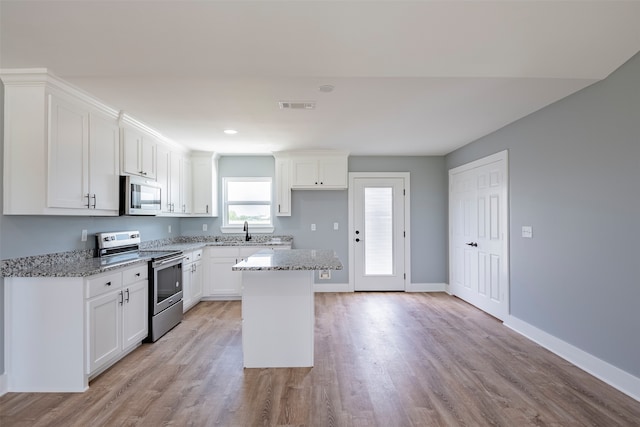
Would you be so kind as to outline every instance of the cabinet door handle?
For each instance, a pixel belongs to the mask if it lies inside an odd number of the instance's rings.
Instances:
[[[130,297],[129,289],[127,287],[126,292],[127,296],[126,297],[126,302],[129,303]]]
[[[281,211],[281,206],[282,205],[278,204],[278,213],[282,212]]]
[[[87,198],[87,202],[86,207],[89,208],[90,208],[90,195],[88,192],[85,197]]]
[[[209,213],[209,206],[207,203],[206,208],[206,213]]]
[[[95,193],[92,197],[93,199],[93,204],[92,208],[95,209],[96,209],[97,200],[96,195]]]
[[[124,302],[124,298],[123,291],[121,291],[119,292],[120,298],[119,304],[122,305],[123,305]]]

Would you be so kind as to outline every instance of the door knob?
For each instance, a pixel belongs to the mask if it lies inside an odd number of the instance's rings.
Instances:
[[[469,242],[471,243],[466,243],[466,245],[474,247],[477,247],[478,245],[478,244],[474,242]]]

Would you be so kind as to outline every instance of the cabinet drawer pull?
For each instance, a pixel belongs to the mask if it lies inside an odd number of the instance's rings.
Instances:
[[[126,292],[126,302],[129,303],[130,297],[129,289],[127,287]]]
[[[122,305],[123,305],[124,302],[124,298],[123,291],[121,291],[119,292],[120,298],[119,304]]]
[[[136,273],[135,276],[140,277],[141,275],[141,273]]]
[[[111,286],[112,282],[110,280],[108,283],[107,281],[105,285],[107,286]]]

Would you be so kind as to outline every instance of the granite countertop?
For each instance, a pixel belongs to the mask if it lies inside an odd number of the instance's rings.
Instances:
[[[99,258],[89,258],[70,260],[59,260],[55,262],[28,263],[23,265],[18,264],[9,266],[5,265],[2,272],[4,277],[87,277],[138,264],[143,265],[147,263],[151,258],[143,255],[136,259],[108,266],[102,265],[102,260]]]
[[[190,251],[200,249],[211,246],[218,247],[273,247],[288,246],[292,245],[292,241],[252,241],[229,240],[225,241],[190,242],[174,243],[141,249],[141,251],[154,250],[167,250]]]
[[[250,246],[275,247],[291,245],[293,238],[289,236],[256,236],[250,241],[244,241],[244,236],[234,235],[227,236],[189,237],[183,237],[143,242],[140,246],[141,255],[139,258],[107,266],[102,264],[102,259],[94,257],[94,250],[80,250],[10,259],[1,261],[1,269],[2,277],[87,277],[121,268],[147,263],[152,257],[143,255],[147,251],[162,251],[166,250],[183,251],[196,250],[207,246],[236,247]]]
[[[298,270],[341,270],[343,267],[334,250],[320,249],[302,249],[280,250],[275,251],[266,249],[258,252],[232,267],[232,271],[275,271]]]

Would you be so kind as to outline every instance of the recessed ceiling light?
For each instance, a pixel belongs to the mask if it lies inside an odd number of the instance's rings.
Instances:
[[[238,131],[233,129],[228,129],[224,130],[224,133],[229,135],[233,135],[238,133]]]

